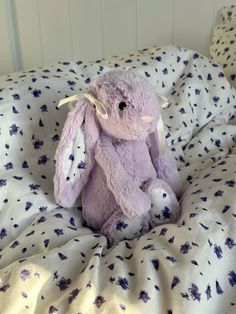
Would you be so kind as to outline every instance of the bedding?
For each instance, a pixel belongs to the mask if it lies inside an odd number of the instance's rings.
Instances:
[[[192,313],[223,313],[232,314],[236,312],[236,192],[235,188],[236,172],[236,115],[236,91],[228,82],[220,66],[193,51],[171,46],[162,48],[145,49],[133,54],[87,64],[68,61],[2,77],[0,81],[0,262],[0,313],[14,314],[21,313],[155,313],[165,314]],[[58,110],[57,105],[60,99],[85,90],[88,83],[98,75],[112,68],[124,68],[128,67],[143,75],[155,86],[157,93],[168,97],[169,104],[162,111],[167,141],[176,159],[183,185],[183,194],[180,201],[182,213],[177,224],[164,224],[152,229],[144,235],[131,241],[123,241],[108,249],[105,236],[93,233],[82,220],[80,203],[69,209],[64,209],[56,204],[53,195],[54,155],[68,110],[65,106]]]
[[[212,60],[221,64],[226,75],[229,80],[234,87],[236,87],[236,5],[227,6],[222,8],[220,14],[223,23],[219,23],[215,28],[213,33],[212,42],[210,48],[210,56]]]

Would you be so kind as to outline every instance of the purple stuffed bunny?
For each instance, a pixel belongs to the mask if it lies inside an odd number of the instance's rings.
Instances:
[[[173,222],[177,220],[180,214],[180,208],[176,196],[180,196],[181,190],[181,184],[175,161],[166,145],[164,147],[164,151],[160,152],[160,147],[165,139],[160,139],[157,126],[160,120],[160,106],[158,98],[152,85],[145,79],[131,71],[112,70],[100,76],[91,83],[87,93],[90,97],[82,97],[68,115],[56,153],[56,173],[54,179],[56,202],[65,207],[72,207],[77,198],[81,194],[83,214],[88,226],[95,231],[107,235],[111,242],[117,242],[123,239],[131,239],[149,230],[149,228],[165,222]],[[81,173],[75,175],[73,180],[65,175],[65,156],[72,156],[74,164],[79,160],[75,158],[76,152],[76,138],[83,127],[86,156],[84,167],[76,165],[76,169],[81,168]],[[70,144],[74,141],[74,145]]]

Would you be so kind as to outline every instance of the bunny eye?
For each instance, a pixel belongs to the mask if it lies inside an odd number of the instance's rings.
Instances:
[[[121,111],[125,109],[127,106],[128,105],[124,102],[120,102],[122,103],[119,103],[119,108]]]

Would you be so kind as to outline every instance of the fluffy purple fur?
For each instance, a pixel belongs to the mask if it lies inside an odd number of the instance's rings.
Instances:
[[[175,162],[168,148],[163,156],[159,156],[159,141],[156,127],[160,112],[158,100],[154,89],[148,81],[130,71],[121,71],[113,70],[100,76],[90,84],[88,91],[105,105],[108,115],[107,121],[99,116],[89,102],[85,100],[80,102],[79,106],[69,113],[56,154],[56,173],[54,178],[55,188],[55,197],[57,202],[64,207],[69,207],[73,205],[77,197],[82,193],[82,200],[83,214],[87,224],[95,230],[109,235],[113,225],[124,213],[129,218],[141,216],[146,219],[151,206],[150,194],[150,186],[160,187],[167,186],[167,193],[171,190],[173,201],[176,205],[175,193],[180,196],[181,188],[180,180]],[[84,121],[85,128],[85,143],[87,155],[86,170],[78,181],[73,185],[65,180],[62,173],[62,156],[66,148],[76,135],[76,131]],[[179,217],[176,211],[172,217]]]

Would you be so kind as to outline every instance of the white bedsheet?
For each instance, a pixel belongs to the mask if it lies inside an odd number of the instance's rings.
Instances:
[[[0,289],[0,314],[35,313],[136,313],[175,314],[184,313],[231,314],[236,313],[236,153],[235,145],[236,135],[236,91],[231,88],[220,67],[195,52],[174,47],[148,49],[125,57],[88,64],[80,62],[65,62],[46,67],[2,77],[0,81]],[[58,207],[53,196],[54,154],[67,113],[67,108],[56,109],[59,99],[85,90],[88,83],[97,75],[112,67],[123,68],[128,66],[147,77],[156,88],[158,93],[166,96],[170,103],[163,113],[167,141],[172,148],[182,177],[184,192],[181,200],[182,214],[177,224],[162,225],[153,229],[138,240],[125,241],[110,249],[106,249],[106,237],[94,234],[84,226],[81,216],[81,208],[76,206],[68,210]]]

